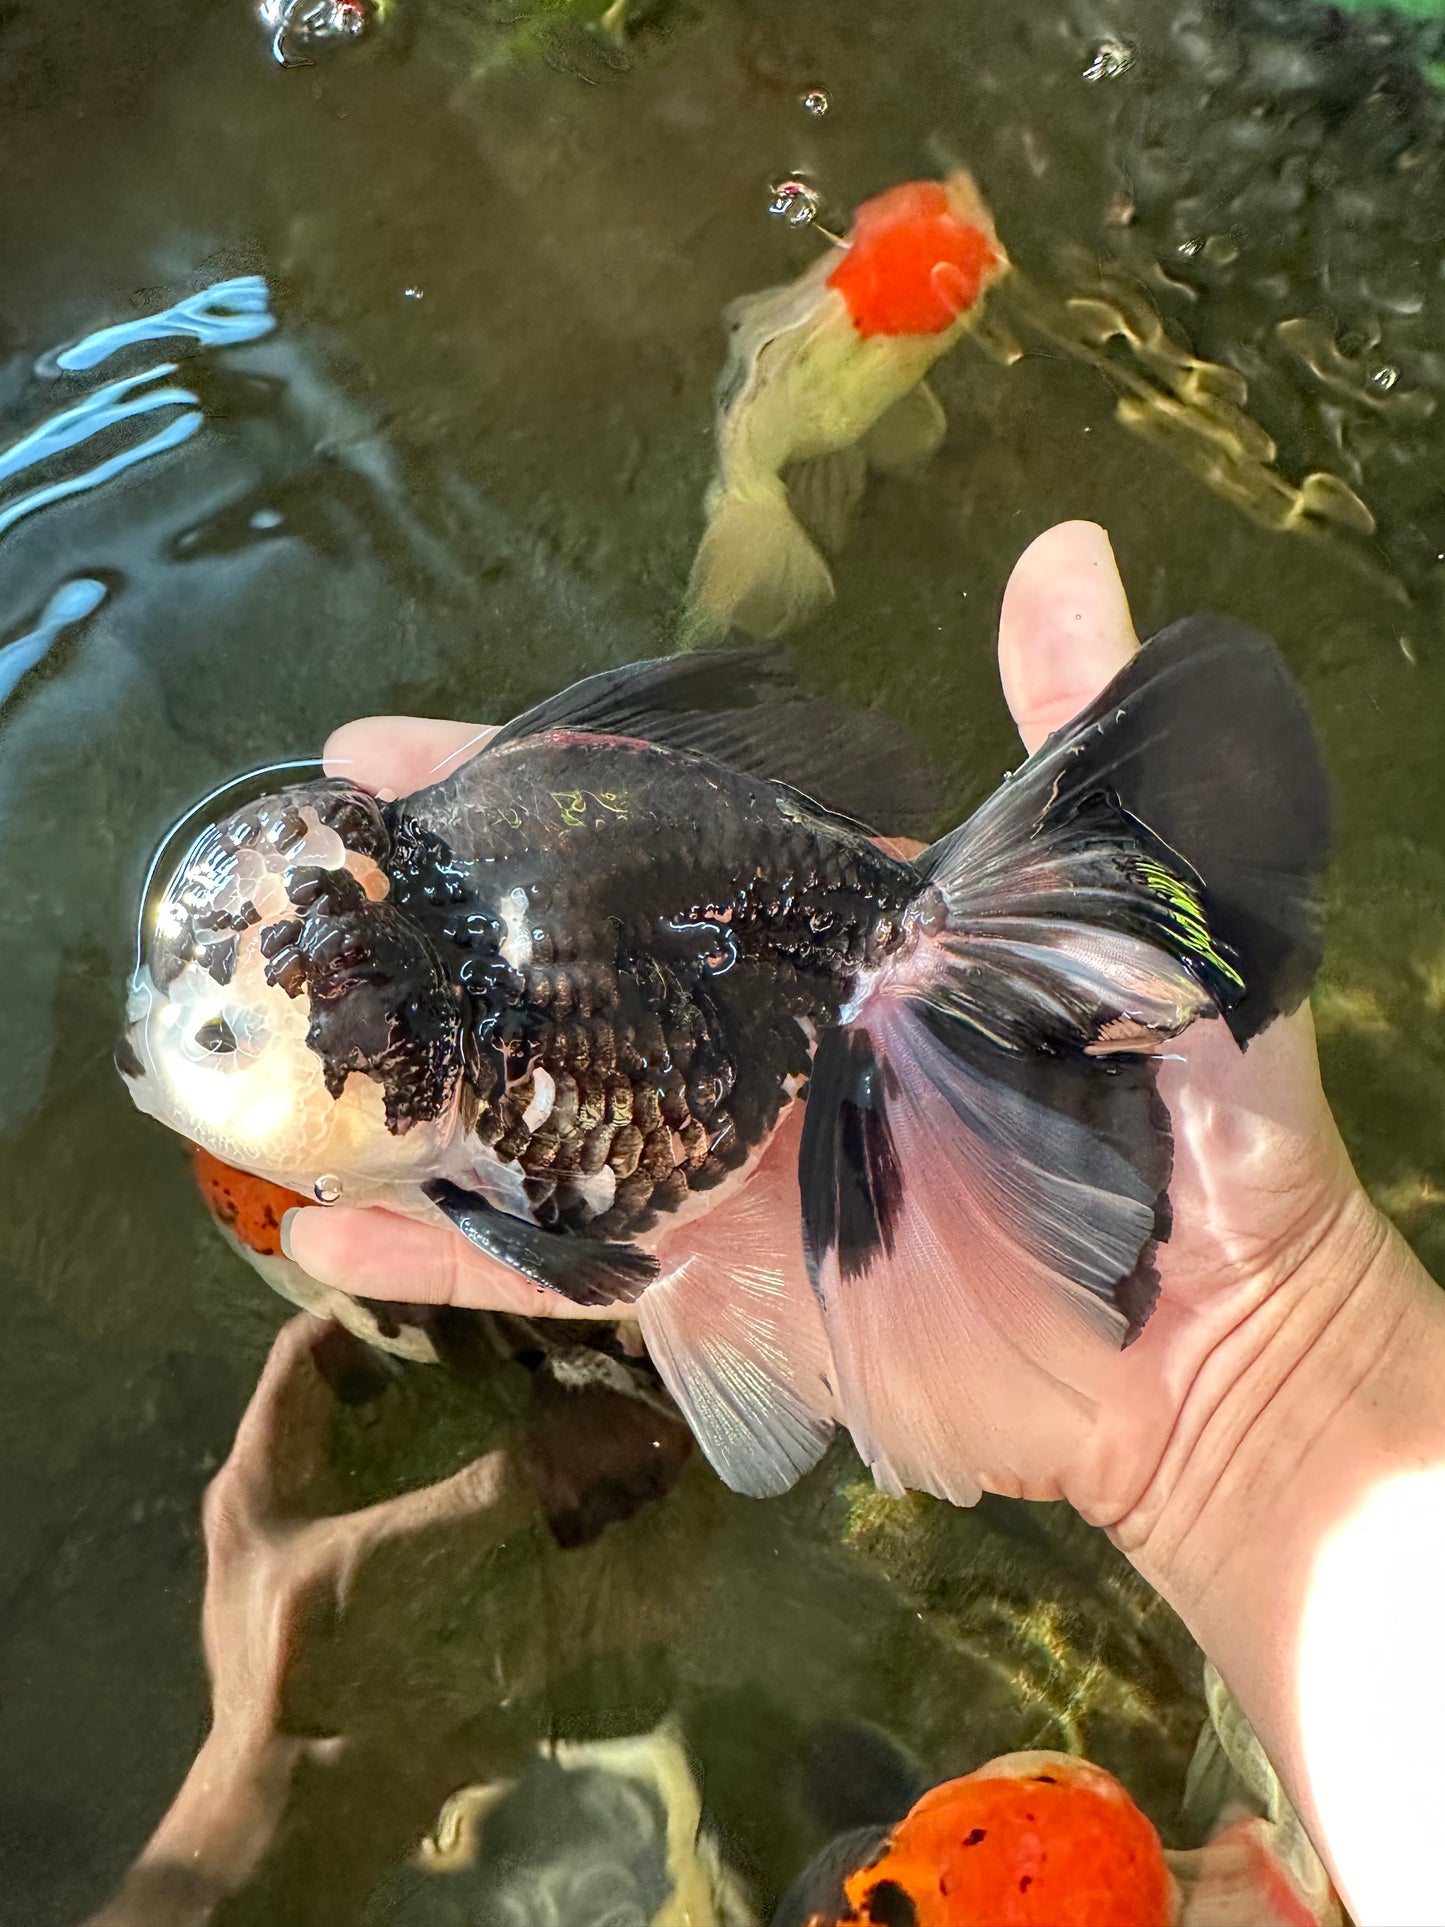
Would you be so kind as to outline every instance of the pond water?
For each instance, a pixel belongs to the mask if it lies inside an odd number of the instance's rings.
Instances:
[[[876,482],[836,571],[836,605],[791,641],[803,683],[887,708],[947,774],[955,817],[1018,759],[991,650],[1002,582],[1025,542],[1056,519],[1088,515],[1110,528],[1141,633],[1202,607],[1272,630],[1302,681],[1338,783],[1343,827],[1317,1011],[1327,1085],[1364,1180],[1430,1263],[1445,1255],[1441,1000],[1445,1000],[1445,779],[1436,741],[1445,657],[1445,106],[1431,21],[1282,0],[1044,0],[1025,6],[850,0],[638,0],[610,36],[566,5],[402,0],[308,64],[282,64],[247,0],[15,0],[0,9],[0,261],[0,1052],[3,1530],[0,1534],[0,1917],[44,1927],[95,1907],[144,1843],[206,1731],[200,1508],[285,1311],[215,1238],[178,1144],[134,1111],[110,1064],[139,891],[157,838],[196,797],[238,769],[309,754],[345,718],[381,710],[498,720],[589,669],[669,649],[701,520],[728,301],[801,272],[826,241],[769,209],[779,181],[802,179],[830,228],[878,188],[964,162],[977,173],[1018,270],[984,331],[936,371],[950,433],[922,475]],[[527,1739],[642,1732],[677,1708],[728,1853],[765,1909],[830,1827],[803,1761],[882,1731],[929,1780],[1022,1745],[1074,1746],[1122,1774],[1168,1836],[1201,1715],[1197,1653],[1099,1539],[1048,1508],[876,1506],[842,1447],[786,1502],[734,1500],[695,1462],[670,1498],[577,1552],[515,1547],[505,1583],[452,1575],[379,1586],[372,1623],[310,1692],[318,1732],[346,1704],[391,1708],[414,1652],[447,1622],[445,1677],[402,1691],[456,1745],[454,1785],[511,1772]],[[307,1850],[254,1901],[257,1920],[322,1921],[427,1919],[384,1788],[360,1782],[318,1799]],[[337,1422],[333,1467],[348,1504],[448,1472],[493,1442],[498,1412],[460,1379],[421,1369]],[[293,59],[315,32],[288,15]]]

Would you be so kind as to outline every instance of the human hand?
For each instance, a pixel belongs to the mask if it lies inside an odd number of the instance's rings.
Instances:
[[[452,1590],[536,1509],[529,1480],[507,1452],[496,1450],[438,1483],[356,1510],[340,1511],[331,1472],[332,1378],[365,1350],[338,1327],[302,1314],[280,1330],[226,1461],[208,1487],[202,1511],[207,1568],[201,1631],[212,1694],[212,1726],[184,1784],[138,1861],[91,1927],[185,1927],[211,1919],[219,1903],[246,1896],[239,1919],[274,1917],[276,1891],[306,1895],[305,1917],[318,1923],[351,1918],[370,1881],[401,1856],[462,1772],[446,1753],[457,1718],[439,1718],[436,1697],[420,1694],[411,1656],[416,1626],[396,1630],[394,1612],[381,1639],[383,1665],[365,1663],[383,1619],[367,1581],[389,1551],[425,1578],[444,1625],[453,1616]]]
[[[402,1859],[457,1784],[519,1771],[533,1746],[548,1661],[528,1631],[539,1557],[561,1556],[529,1542],[531,1521],[543,1518],[562,1547],[581,1544],[662,1494],[674,1483],[691,1449],[686,1429],[637,1397],[600,1381],[575,1386],[534,1379],[530,1415],[514,1438],[445,1479],[346,1511],[335,1466],[334,1426],[341,1406],[366,1401],[371,1435],[391,1372],[349,1332],[306,1314],[284,1325],[202,1509],[207,1571],[201,1630],[212,1695],[212,1727],[181,1790],[125,1882],[89,1927],[200,1927],[223,1898],[237,1923],[294,1914],[317,1924],[354,1919],[371,1884]],[[512,1537],[524,1542],[521,1562],[501,1556]]]

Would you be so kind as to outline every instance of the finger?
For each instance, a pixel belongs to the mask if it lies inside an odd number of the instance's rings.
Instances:
[[[1004,592],[999,629],[1000,678],[1011,713],[1030,752],[1095,697],[1138,647],[1127,600],[1106,533],[1093,523],[1078,521],[1058,525],[1038,537],[1018,560]]]
[[[370,790],[401,797],[445,777],[478,750],[497,732],[494,726],[401,716],[374,716],[347,723],[332,733],[322,753],[327,775],[344,777]]]
[[[628,1306],[579,1306],[561,1295],[541,1289],[484,1254],[447,1226],[427,1224],[379,1209],[336,1206],[293,1209],[282,1222],[285,1252],[311,1276],[355,1296],[509,1312],[520,1316],[612,1319],[631,1316]]]
[[[509,1452],[496,1450],[470,1463],[449,1477],[425,1487],[384,1500],[335,1522],[344,1529],[345,1536],[370,1545],[465,1520],[477,1526],[485,1519],[485,1542],[498,1545],[537,1509],[536,1495]],[[474,1552],[482,1550],[482,1534],[470,1540]]]
[[[289,1320],[277,1334],[263,1371],[239,1424],[230,1454],[213,1481],[208,1500],[212,1511],[235,1519],[257,1520],[279,1508],[288,1492],[301,1487],[324,1463],[332,1396],[314,1363],[313,1349],[329,1330],[326,1322],[304,1313]]]

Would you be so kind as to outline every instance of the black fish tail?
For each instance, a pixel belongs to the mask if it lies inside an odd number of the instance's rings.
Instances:
[[[1090,1327],[1120,1346],[1138,1335],[1157,1298],[1156,1247],[1169,1235],[1170,1128],[1156,1089],[1156,1051],[1199,1017],[1221,1015],[1241,1045],[1306,995],[1320,957],[1318,893],[1331,835],[1328,783],[1307,714],[1277,650],[1263,637],[1209,617],[1176,624],[1143,648],[1089,709],[1050,739],[973,817],[921,857],[913,952],[877,980],[848,1025],[820,1040],[809,1093],[799,1164],[805,1248],[835,1361],[840,1412],[885,1487],[913,1485],[965,1502],[1001,1475],[986,1443],[1040,1371],[1087,1402],[1104,1383]]]

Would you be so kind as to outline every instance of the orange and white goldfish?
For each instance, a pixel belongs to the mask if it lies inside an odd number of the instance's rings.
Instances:
[[[1085,1760],[1053,1751],[1008,1754],[927,1792],[886,1835],[851,1836],[843,1862],[832,1848],[820,1855],[775,1913],[772,1927],[1339,1927],[1342,1917],[1328,1880],[1297,1822],[1254,1815],[1232,1820],[1201,1848],[1165,1851],[1154,1827],[1114,1776]]]
[[[683,633],[697,647],[735,626],[761,638],[774,638],[817,613],[833,596],[831,573],[821,549],[839,546],[870,465],[888,472],[911,469],[932,454],[946,431],[942,408],[924,377],[975,320],[986,291],[1010,266],[989,212],[969,174],[957,171],[945,181],[903,182],[862,204],[845,244],[820,258],[793,283],[742,298],[730,309],[731,353],[719,389],[719,473],[707,496],[705,532],[692,570]]]

